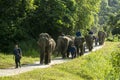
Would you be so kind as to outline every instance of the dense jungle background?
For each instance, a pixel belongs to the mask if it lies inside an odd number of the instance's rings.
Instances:
[[[11,53],[16,42],[19,43],[25,53],[34,52],[38,51],[37,48],[38,47],[36,43],[38,39],[39,34],[43,32],[47,32],[48,33],[56,40],[59,35],[63,32],[64,32],[64,34],[74,35],[77,30],[81,31],[83,35],[86,33],[86,29],[88,28],[94,31],[96,35],[97,31],[102,30],[106,32],[108,40],[113,41],[114,41],[112,37],[111,39],[111,35],[115,35],[119,36],[120,32],[120,0],[0,0],[0,26],[0,52],[9,53]]]

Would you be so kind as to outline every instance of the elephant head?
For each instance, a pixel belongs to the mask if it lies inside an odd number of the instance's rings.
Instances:
[[[94,41],[93,35],[86,35],[85,37],[87,48],[88,46],[88,48],[90,52],[93,48],[93,39]]]
[[[85,39],[82,37],[75,37],[74,43],[77,49],[77,55],[81,55],[79,56],[83,55],[84,51],[84,45]]]
[[[99,45],[103,45],[105,40],[106,35],[105,32],[101,31],[99,31],[98,34]]]
[[[56,47],[58,52],[60,52],[62,56],[62,58],[63,58],[67,57],[67,53],[66,55],[68,47],[70,43],[71,41],[72,43],[72,39],[68,38],[70,37],[64,36],[59,36],[57,40],[57,47]]]
[[[37,43],[38,43],[40,50],[40,64],[44,64],[42,63],[45,62],[45,64],[47,64],[51,62],[51,53],[54,51],[56,44],[55,42],[48,33],[42,33],[39,35],[39,39]],[[45,59],[46,60],[44,60],[44,59]]]

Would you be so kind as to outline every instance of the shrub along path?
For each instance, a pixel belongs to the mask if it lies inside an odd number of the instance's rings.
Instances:
[[[0,69],[0,77],[5,76],[10,76],[15,75],[29,71],[30,71],[37,68],[43,68],[52,67],[52,65],[63,63],[69,61],[73,59],[61,59],[61,57],[56,57],[54,60],[53,59],[49,65],[40,65],[39,62],[35,62],[35,64],[32,64],[24,65],[20,68],[16,69],[14,67],[7,69]],[[95,48],[91,51],[95,51],[103,47],[101,46],[98,46],[94,47]],[[89,53],[87,49],[86,48],[86,53],[83,55],[86,55],[90,53],[90,51]]]

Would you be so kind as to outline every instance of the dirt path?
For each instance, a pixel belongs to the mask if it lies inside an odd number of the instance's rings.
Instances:
[[[37,68],[44,68],[51,67],[51,65],[53,65],[63,63],[71,60],[73,59],[61,59],[61,57],[57,57],[56,59],[52,60],[50,64],[48,65],[40,65],[39,62],[34,63],[36,64],[31,64],[25,65],[20,68],[16,69],[14,68],[4,69],[0,69],[0,77],[5,76],[10,76],[15,75],[29,71],[30,71]],[[95,48],[91,51],[95,51],[103,47],[101,46],[96,46],[98,47],[93,47]],[[85,55],[89,54],[88,50],[85,51],[87,52],[83,55]]]

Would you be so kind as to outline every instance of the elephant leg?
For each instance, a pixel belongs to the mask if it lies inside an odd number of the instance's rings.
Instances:
[[[48,64],[49,62],[49,55],[47,54],[45,54],[45,64]]]
[[[97,39],[95,39],[95,46],[97,46]]]
[[[89,51],[93,50],[92,49],[91,45],[89,45]]]
[[[91,43],[90,51],[92,51],[93,47],[93,45]]]
[[[87,47],[90,52],[90,44],[87,43]]]
[[[77,45],[77,56],[80,55],[79,52],[79,47]]]
[[[84,46],[82,44],[80,47],[80,52],[81,50],[80,55],[80,56],[83,55],[84,51]]]
[[[92,49],[91,44],[89,47],[89,51],[93,50]]]
[[[74,58],[77,57],[76,51],[74,54]]]
[[[62,52],[62,57],[63,59],[66,58],[67,54],[66,56],[66,52]]]
[[[52,62],[51,61],[51,53],[48,53],[48,63]]]
[[[71,52],[72,60],[74,57],[74,52]]]
[[[102,46],[104,44],[105,38],[103,36],[102,42]]]
[[[40,56],[40,64],[43,64],[44,58],[44,53],[41,53]]]
[[[100,37],[99,41],[99,45],[102,45],[102,41]]]
[[[69,52],[67,50],[67,58],[69,58]]]
[[[73,58],[76,58],[76,50],[73,54]]]
[[[65,57],[65,55],[63,51],[61,51],[62,58],[64,59]]]

